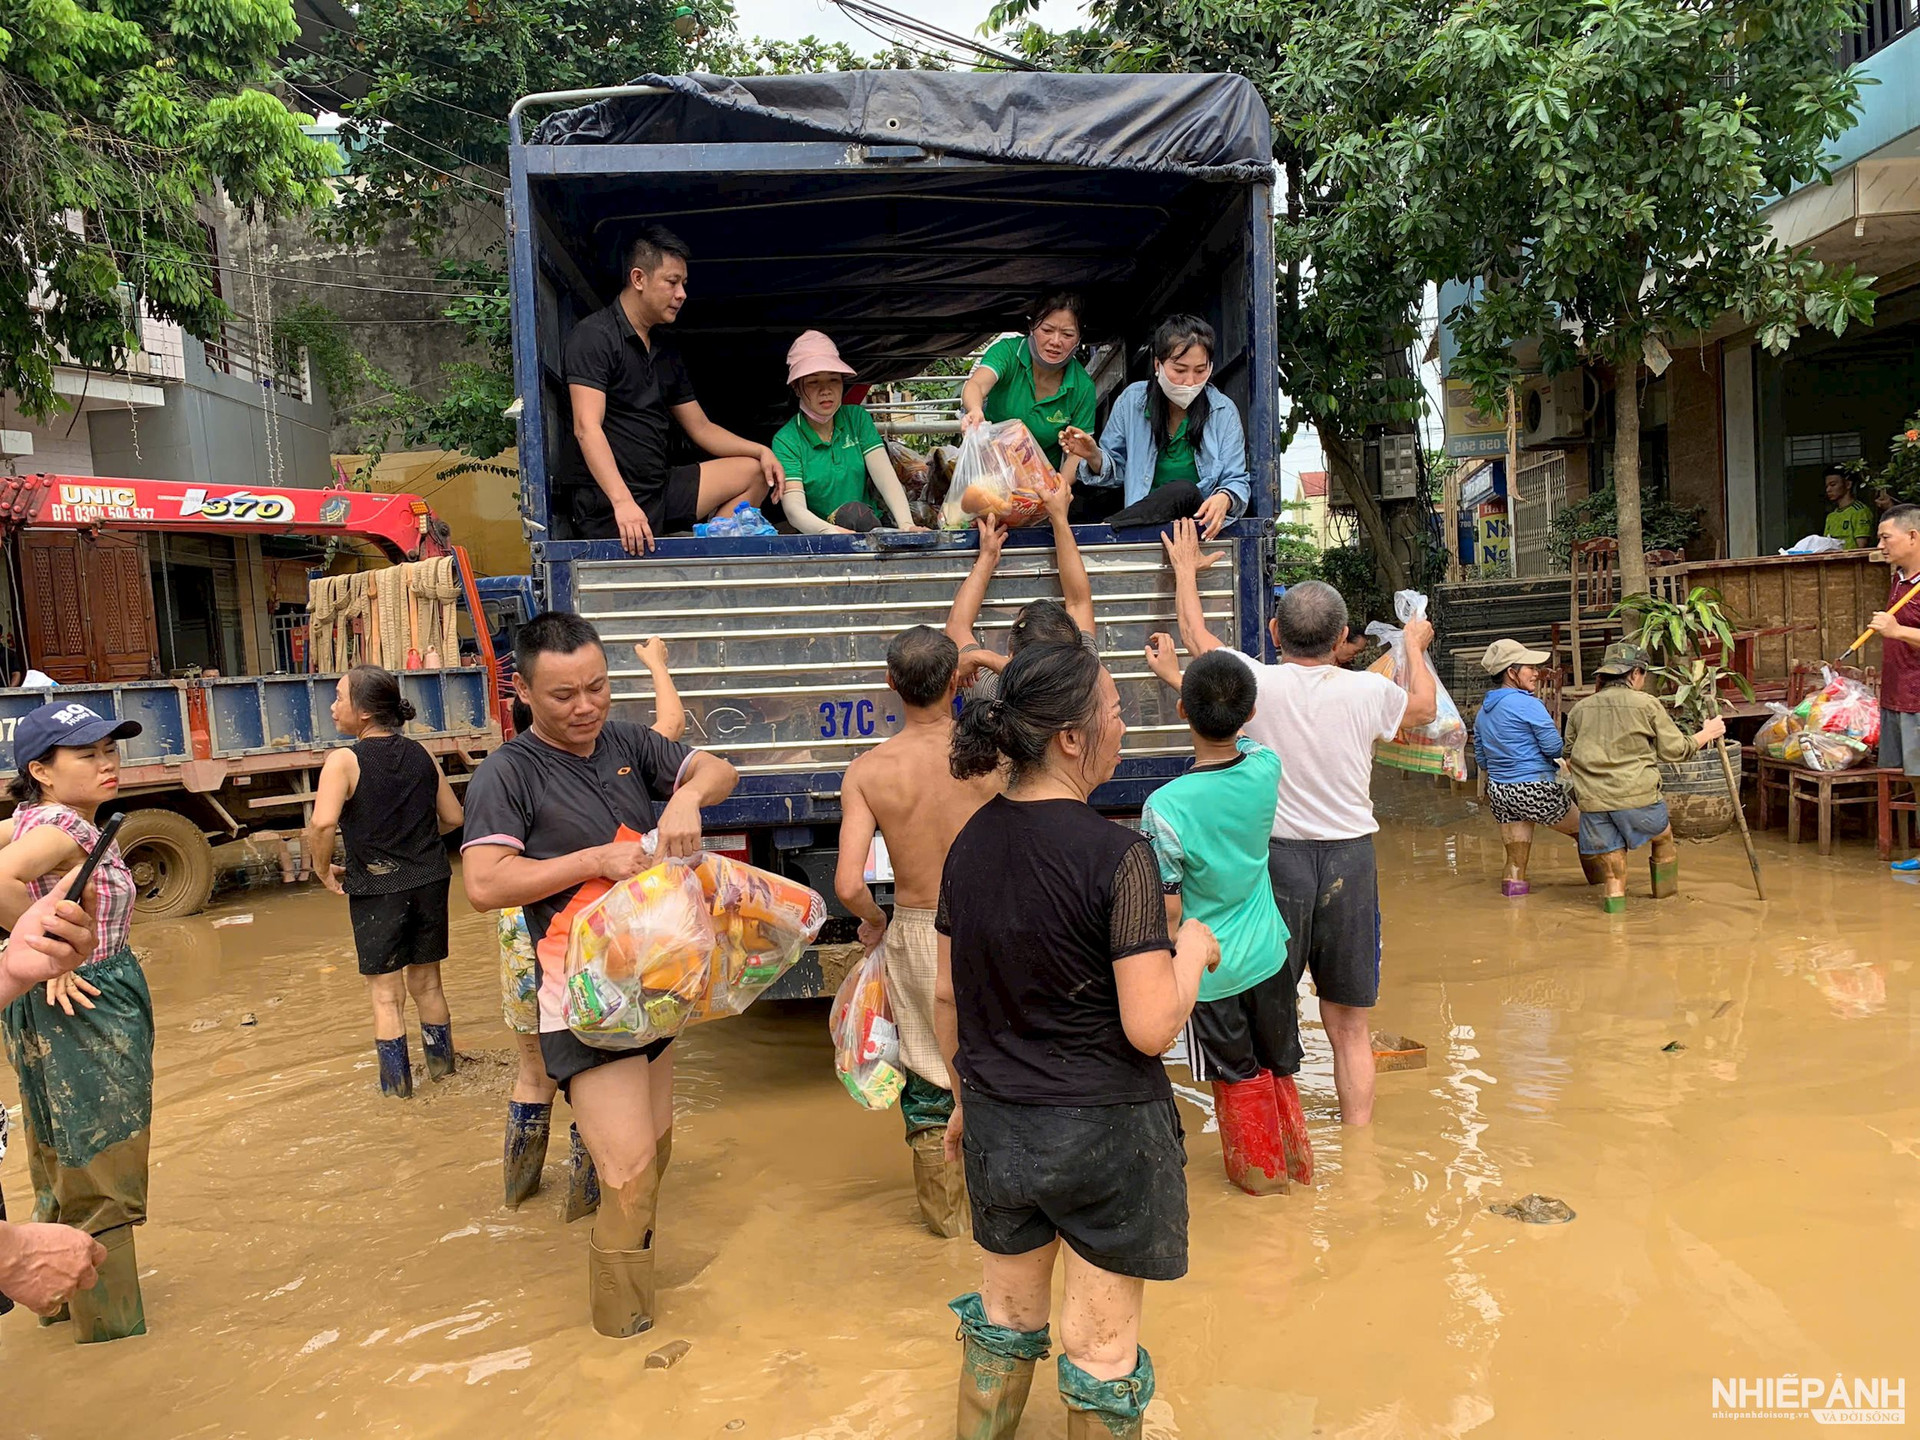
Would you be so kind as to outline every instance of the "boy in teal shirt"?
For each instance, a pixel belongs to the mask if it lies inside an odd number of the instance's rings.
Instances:
[[[1189,1063],[1196,1080],[1211,1082],[1227,1175],[1251,1194],[1285,1193],[1290,1178],[1311,1184],[1311,1150],[1293,1076],[1274,1073],[1285,1064],[1295,1002],[1285,971],[1288,929],[1280,914],[1269,878],[1267,853],[1282,769],[1278,755],[1241,734],[1254,712],[1256,690],[1252,671],[1225,651],[1202,654],[1180,675],[1171,638],[1156,633],[1148,643],[1147,660],[1157,677],[1180,691],[1179,713],[1191,728],[1195,768],[1152,793],[1143,809],[1142,826],[1157,854],[1170,925],[1192,917],[1210,926],[1220,943],[1221,962],[1200,980],[1199,997],[1186,1030]]]

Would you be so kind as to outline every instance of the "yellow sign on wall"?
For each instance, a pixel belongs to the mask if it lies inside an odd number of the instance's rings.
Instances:
[[[1478,562],[1483,565],[1507,566],[1510,562],[1511,533],[1508,514],[1503,512],[1479,515],[1477,519]]]
[[[1444,386],[1445,406],[1444,418],[1446,455],[1458,458],[1505,455],[1506,451],[1506,418],[1503,408],[1490,414],[1475,409],[1471,388],[1462,382],[1448,379]]]

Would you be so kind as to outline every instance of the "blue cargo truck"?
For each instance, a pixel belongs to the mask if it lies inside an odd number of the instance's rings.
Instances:
[[[634,230],[649,221],[673,229],[692,249],[689,299],[673,330],[705,412],[735,432],[766,440],[793,411],[783,354],[802,329],[826,330],[865,383],[912,377],[1016,329],[1039,293],[1066,288],[1085,293],[1101,420],[1124,384],[1151,375],[1145,344],[1157,320],[1176,310],[1201,314],[1222,337],[1213,379],[1240,407],[1248,437],[1253,503],[1214,543],[1228,559],[1201,574],[1208,623],[1262,654],[1278,464],[1270,133],[1257,92],[1241,77],[865,72],[785,77],[673,76],[613,89],[526,96],[511,114],[511,293],[523,506],[535,571],[525,599],[590,617],[609,641],[618,714],[647,723],[651,691],[626,642],[662,635],[689,715],[688,741],[724,753],[743,773],[737,794],[708,818],[720,844],[832,893],[841,777],[848,762],[897,726],[883,667],[888,638],[910,623],[940,625],[977,549],[971,533],[661,539],[653,555],[628,557],[616,542],[567,539],[565,500],[553,488],[572,429],[561,355],[571,327],[617,296]],[[1093,584],[1100,651],[1118,683],[1128,730],[1120,769],[1094,802],[1122,817],[1188,762],[1185,726],[1143,661],[1146,636],[1175,628],[1172,592],[1158,533],[1076,526]],[[1021,603],[1059,590],[1045,529],[1013,533],[978,628],[997,646]],[[853,923],[836,905],[824,941],[853,939]],[[812,966],[795,974],[802,989],[831,981]]]

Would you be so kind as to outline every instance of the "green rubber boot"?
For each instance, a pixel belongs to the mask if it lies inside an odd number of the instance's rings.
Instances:
[[[963,1343],[963,1359],[958,1388],[955,1434],[958,1440],[1008,1440],[1015,1434],[1027,1403],[1037,1361],[1045,1357],[1050,1346],[1050,1331],[1044,1326],[1036,1331],[1018,1331],[995,1325],[987,1319],[981,1297],[977,1292],[952,1300],[949,1307],[960,1320],[958,1336]]]
[[[1059,1390],[1068,1408],[1067,1440],[1139,1440],[1143,1433],[1144,1415],[1156,1389],[1151,1359],[1143,1347],[1137,1347],[1136,1366],[1130,1375],[1114,1380],[1098,1380],[1073,1364],[1064,1354],[1058,1358]]]
[[[113,1228],[95,1237],[107,1252],[107,1257],[98,1267],[96,1284],[89,1290],[72,1295],[69,1303],[77,1344],[99,1343],[146,1334],[132,1225]]]

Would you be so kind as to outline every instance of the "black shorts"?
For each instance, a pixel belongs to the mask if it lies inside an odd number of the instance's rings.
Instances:
[[[671,1037],[635,1050],[610,1050],[589,1046],[568,1030],[540,1032],[539,1038],[542,1057],[548,1075],[570,1100],[570,1083],[574,1077],[589,1070],[620,1061],[637,1058],[653,1061],[661,1056],[673,1042]]]
[[[1195,1081],[1236,1083],[1255,1079],[1262,1072],[1291,1074],[1299,1063],[1294,1051],[1298,1031],[1297,982],[1291,979],[1290,967],[1284,965],[1276,974],[1236,995],[1217,1001],[1197,1001],[1186,1028],[1188,1062]]]
[[[1381,948],[1376,861],[1371,836],[1339,841],[1270,840],[1269,873],[1279,910],[1289,930],[1287,982],[1295,993],[1302,977],[1310,972],[1320,1000],[1360,1008],[1373,1007],[1378,999]],[[1296,1018],[1287,1052],[1286,1068],[1275,1073],[1296,1074],[1303,1056]]]
[[[962,1084],[963,1146],[975,1241],[990,1253],[1021,1256],[1061,1237],[1085,1261],[1110,1273],[1148,1280],[1174,1280],[1186,1274],[1188,1217],[1183,1129],[1173,1099],[1131,1104],[1076,1107],[1000,1103]]]
[[[411,965],[438,964],[448,956],[448,901],[450,877],[420,886],[387,894],[349,895],[349,906],[360,974],[368,976],[387,975]]]
[[[655,536],[688,531],[701,518],[698,512],[700,468],[696,463],[671,467],[665,482],[652,498],[639,501]],[[574,539],[619,539],[610,501],[597,486],[582,486],[573,491],[571,513]]]

